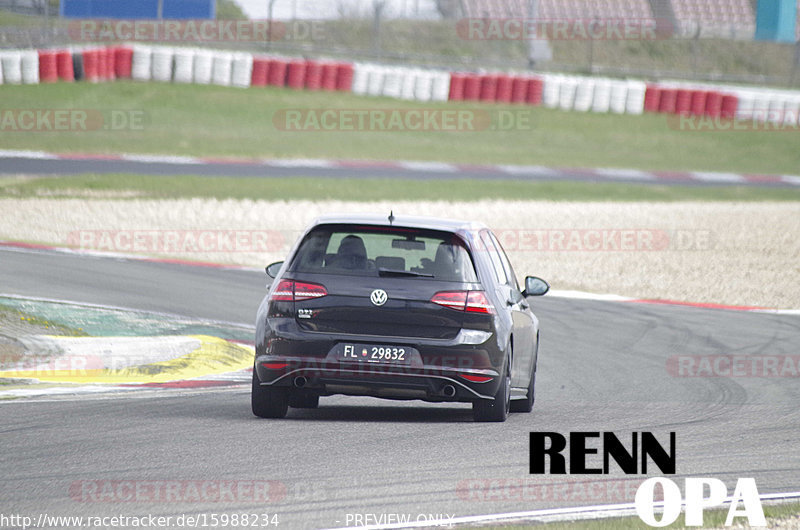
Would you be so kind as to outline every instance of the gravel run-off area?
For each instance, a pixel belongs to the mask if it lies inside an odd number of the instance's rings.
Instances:
[[[547,279],[555,289],[610,293],[634,297],[792,309],[800,308],[800,203],[710,203],[694,202],[666,203],[554,202],[539,201],[417,202],[267,201],[201,199],[147,200],[33,198],[29,199],[0,199],[0,239],[33,242],[94,250],[170,257],[258,267],[282,259],[305,226],[318,215],[333,213],[370,213],[431,216],[473,220],[487,224],[498,234],[520,278],[530,273]]]

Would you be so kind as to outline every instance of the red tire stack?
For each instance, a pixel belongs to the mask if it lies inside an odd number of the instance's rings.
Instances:
[[[349,63],[340,63],[337,68],[337,73],[336,90],[341,91],[350,92],[352,88],[353,77],[354,73],[354,66]]]
[[[464,86],[466,78],[466,75],[459,73],[452,73],[451,75],[449,91],[448,98],[449,101],[464,101]]]
[[[100,80],[99,67],[100,69],[99,60],[99,55],[98,50],[94,49],[84,50],[82,54],[83,58],[84,79],[89,82],[96,82]]]
[[[512,98],[513,84],[513,78],[508,75],[500,75],[496,77],[496,94],[495,101],[502,103],[510,103]]]
[[[514,77],[512,83],[512,89],[511,102],[517,104],[522,104],[526,103],[528,90],[530,79],[523,77]]]
[[[49,50],[41,50],[38,52],[39,62],[39,77],[41,83],[50,83],[57,82],[59,78],[57,63],[57,56],[56,52]]]
[[[498,77],[493,75],[485,75],[480,78],[481,85],[479,98],[481,102],[495,102],[497,99],[497,93]]]
[[[727,94],[722,97],[721,109],[720,116],[725,119],[733,119],[736,117],[736,113],[738,109],[738,97],[734,95]]]
[[[133,50],[132,48],[124,47],[119,47],[114,50],[114,67],[115,77],[118,78],[130,79],[132,70]]]
[[[539,105],[542,103],[544,84],[542,79],[537,77],[538,78],[531,78],[529,81],[526,102],[530,105]]]
[[[678,90],[674,89],[665,88],[661,90],[661,94],[659,102],[658,112],[663,113],[672,114],[676,114],[676,106]]]
[[[270,59],[268,67],[268,85],[282,87],[286,84],[287,61],[280,59]]]
[[[59,50],[56,54],[57,77],[62,81],[70,82],[75,81],[72,55],[68,50]]]
[[[320,63],[313,61],[306,61],[305,89],[317,91],[321,89],[322,77],[322,66]]]
[[[477,101],[480,99],[481,89],[481,77],[477,74],[470,73],[465,77],[463,89],[463,100],[468,101]]]
[[[337,73],[338,65],[335,63],[322,63],[321,89],[325,91],[335,91],[337,83]]]
[[[254,57],[251,78],[251,86],[260,87],[266,86],[268,82],[269,60],[265,58]]]
[[[662,89],[655,85],[647,85],[644,102],[644,112],[658,112],[661,97]]]

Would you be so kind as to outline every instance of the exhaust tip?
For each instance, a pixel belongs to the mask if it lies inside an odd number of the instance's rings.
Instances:
[[[454,397],[456,394],[456,390],[454,386],[448,384],[443,387],[442,390],[443,395],[450,398]]]
[[[304,376],[299,376],[294,379],[294,386],[298,388],[302,388],[307,384],[307,380]]]

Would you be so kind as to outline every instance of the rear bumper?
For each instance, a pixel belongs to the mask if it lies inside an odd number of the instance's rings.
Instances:
[[[493,370],[457,369],[438,366],[426,366],[418,367],[377,364],[348,363],[325,359],[321,360],[293,357],[259,356],[256,360],[255,369],[262,386],[299,387],[325,395],[337,394],[370,396],[397,399],[419,399],[438,402],[471,402],[484,399],[491,399],[496,392],[500,382],[497,372]],[[469,381],[464,376],[492,378],[484,382]]]

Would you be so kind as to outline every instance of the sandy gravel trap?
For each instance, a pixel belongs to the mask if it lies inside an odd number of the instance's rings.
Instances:
[[[494,229],[505,246],[519,277],[532,273],[550,281],[554,288],[650,298],[795,309],[800,307],[800,203],[595,203],[528,201],[424,202],[257,201],[193,199],[178,200],[44,199],[1,199],[0,239],[43,243],[87,250],[170,257],[260,267],[283,258],[303,228],[316,216],[328,213],[375,213],[437,216],[481,221]]]

